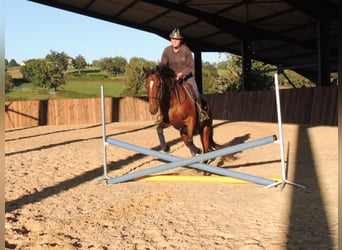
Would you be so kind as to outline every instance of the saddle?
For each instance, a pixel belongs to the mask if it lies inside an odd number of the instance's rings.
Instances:
[[[187,82],[185,81],[192,75],[190,75],[180,79],[178,80],[176,80],[176,84],[178,84],[182,86],[185,90],[188,95],[193,102],[195,103],[196,97],[195,93],[191,85]],[[199,104],[203,107],[201,108],[206,111],[208,107],[207,104],[207,102],[201,98],[202,99],[198,101],[202,102]]]
[[[192,85],[185,81],[192,76],[191,72],[189,75],[186,75],[177,80],[175,80],[175,83],[179,85],[184,88],[184,89],[192,101],[195,103],[196,97],[195,93],[192,87]]]

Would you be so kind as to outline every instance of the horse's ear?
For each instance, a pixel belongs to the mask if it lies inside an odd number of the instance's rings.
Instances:
[[[143,70],[145,77],[147,77],[149,73],[149,70],[144,67],[143,66]]]

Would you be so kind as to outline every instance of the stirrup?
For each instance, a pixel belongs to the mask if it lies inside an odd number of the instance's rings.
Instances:
[[[204,122],[203,121],[209,120],[209,117],[207,113],[202,110],[199,112],[199,118],[200,122]]]

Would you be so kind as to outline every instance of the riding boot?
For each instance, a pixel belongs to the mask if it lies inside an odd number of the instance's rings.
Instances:
[[[201,122],[208,120],[209,118],[208,114],[205,111],[207,107],[203,105],[202,106],[203,102],[199,103],[198,100],[196,100],[196,104],[198,111],[200,123]]]

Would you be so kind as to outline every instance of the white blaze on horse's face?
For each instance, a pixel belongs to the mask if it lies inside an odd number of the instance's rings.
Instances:
[[[152,90],[154,83],[154,81],[152,80],[150,80],[150,90]]]
[[[150,80],[149,85],[149,91],[150,93],[148,94],[152,95],[153,94],[152,89],[153,91],[154,80]],[[151,98],[150,102],[151,100],[151,104],[153,100]]]
[[[151,79],[149,82],[149,91],[148,89],[149,95],[149,102],[150,106],[149,107],[150,113],[154,115],[155,114],[158,112],[158,105],[157,100],[158,100],[157,98],[159,97],[155,96],[154,97],[154,92],[153,88],[155,83],[155,81]]]

